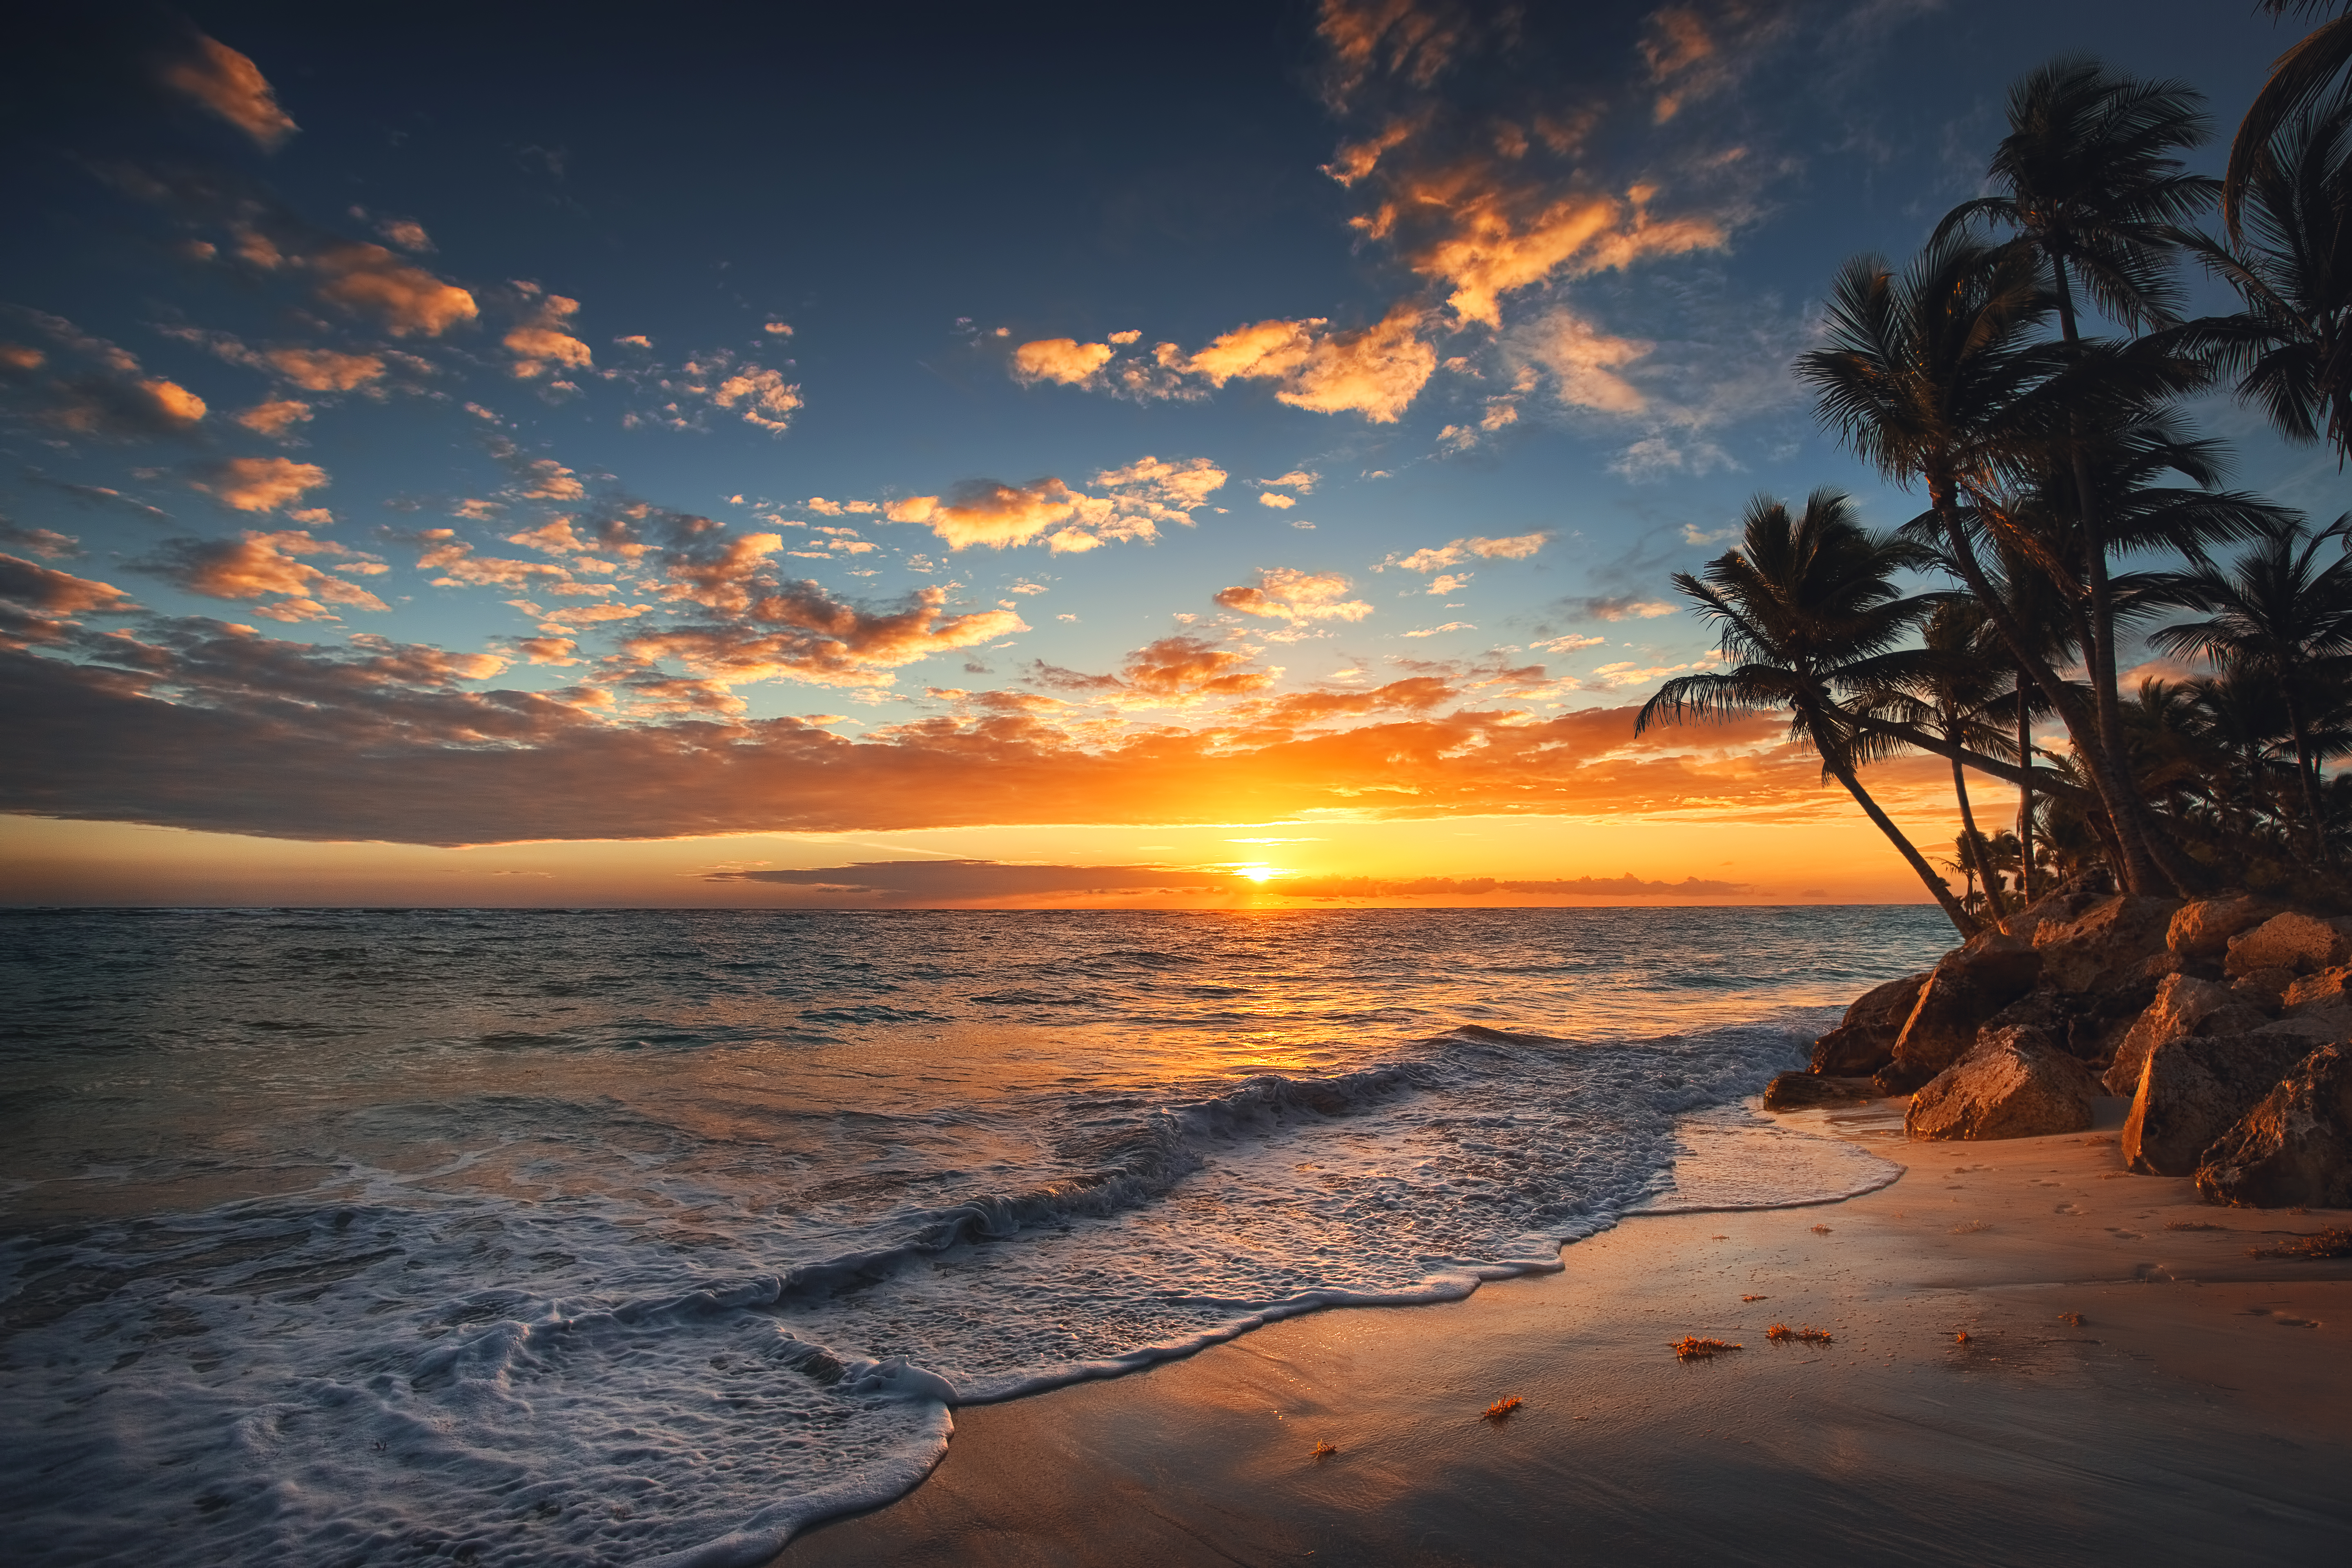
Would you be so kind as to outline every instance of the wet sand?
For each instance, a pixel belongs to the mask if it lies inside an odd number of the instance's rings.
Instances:
[[[776,1559],[778,1568],[950,1562],[985,1564],[1664,1563],[2344,1563],[2352,1548],[2352,1261],[2256,1260],[2247,1249],[2352,1218],[2203,1206],[2189,1183],[2124,1173],[2114,1136],[2123,1102],[2105,1101],[2099,1131],[1976,1145],[1906,1143],[1891,1101],[1788,1120],[1858,1141],[1907,1167],[1892,1187],[1830,1207],[1639,1217],[1563,1252],[1564,1272],[1488,1285],[1465,1301],[1422,1308],[1336,1310],[1291,1321],[1147,1373],[958,1413],[950,1453],[926,1484],[891,1507],[817,1527]],[[1706,1362],[1679,1362],[1667,1345],[1688,1333],[1745,1345]],[[1829,1345],[1767,1341],[1774,1321],[1828,1331]],[[1507,1395],[1525,1402],[1500,1423],[1481,1413]]]

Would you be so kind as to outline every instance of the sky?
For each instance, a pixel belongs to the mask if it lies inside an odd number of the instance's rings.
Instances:
[[[0,68],[7,244],[0,260],[0,892],[6,903],[1146,907],[1915,900],[1924,896],[1895,853],[1772,720],[1633,733],[1633,714],[1672,675],[1714,668],[1713,640],[1668,584],[1724,549],[1749,497],[1841,487],[1883,528],[1920,510],[1837,448],[1791,376],[1836,266],[1861,250],[1907,258],[1949,206],[1979,192],[2011,80],[2068,49],[2204,91],[2223,131],[2196,158],[2209,169],[2287,32],[2238,5],[1791,0],[1514,6],[1418,0],[1175,7],[555,5],[53,7]],[[2335,471],[2218,398],[2197,415],[2237,447],[2236,483],[2330,516],[2344,504]],[[1957,825],[1944,763],[1914,757],[1867,775],[1903,825],[1946,857]]]

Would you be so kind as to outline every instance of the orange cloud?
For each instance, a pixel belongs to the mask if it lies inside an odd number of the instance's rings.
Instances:
[[[1002,610],[960,615],[944,614],[945,589],[933,585],[917,591],[895,612],[872,612],[833,598],[813,581],[781,584],[743,607],[753,625],[709,625],[645,633],[623,641],[624,655],[646,666],[674,658],[697,676],[723,687],[776,679],[843,686],[888,685],[893,669],[938,653],[983,644],[1029,628],[1015,613]],[[728,594],[721,607],[733,608],[737,598]]]
[[[293,384],[312,392],[341,392],[362,387],[384,376],[386,363],[381,356],[311,348],[280,347],[263,351],[258,358]]]
[[[1066,337],[1022,343],[1015,349],[1013,361],[1014,377],[1030,384],[1043,380],[1066,384],[1079,384],[1090,381],[1114,356],[1115,351],[1108,343],[1081,343]]]
[[[569,582],[569,573],[562,567],[544,563],[475,556],[471,544],[457,539],[453,529],[425,530],[417,538],[425,546],[416,563],[418,569],[443,574],[432,581],[435,586],[491,585],[520,588],[531,585],[534,579],[549,579],[559,584]]]
[[[1643,392],[1614,371],[1648,356],[1654,346],[1649,342],[1609,335],[1589,321],[1561,308],[1511,333],[1510,347],[1552,374],[1561,402],[1622,416],[1643,413],[1649,404]]]
[[[7,554],[0,554],[0,597],[45,615],[69,616],[91,612],[103,614],[119,613],[136,607],[128,594],[110,584],[72,575]]]
[[[192,488],[214,496],[222,505],[242,511],[268,511],[295,500],[310,490],[331,483],[327,472],[320,466],[295,462],[283,458],[239,458],[211,464],[188,481]]]
[[[319,279],[318,296],[353,313],[373,317],[383,330],[397,338],[410,335],[438,336],[453,326],[476,320],[479,310],[471,294],[399,258],[384,247],[369,242],[330,241],[309,263]]]
[[[1515,560],[1533,557],[1549,539],[1549,532],[1539,531],[1501,538],[1471,537],[1454,540],[1443,546],[1423,549],[1403,556],[1390,556],[1376,571],[1391,564],[1415,573],[1432,573],[1458,564],[1470,558]]]
[[[74,433],[127,437],[178,435],[187,432],[205,417],[208,405],[200,397],[168,379],[100,373],[73,378],[56,384],[56,400],[43,416],[51,424]]]
[[[584,342],[570,333],[564,323],[579,310],[579,301],[560,295],[549,294],[541,297],[532,315],[505,335],[502,344],[518,357],[511,373],[520,379],[536,378],[551,366],[581,368],[593,364],[592,351]]]
[[[236,541],[173,541],[166,545],[152,568],[184,589],[215,598],[255,601],[252,613],[283,622],[336,619],[327,605],[382,612],[389,607],[372,593],[295,558],[303,555],[347,555],[344,547],[297,530],[270,532],[248,531]]]
[[[212,37],[198,33],[190,39],[185,51],[163,63],[158,74],[163,83],[241,131],[265,150],[273,150],[299,129],[276,101],[273,89],[250,58]]]
[[[1468,30],[1459,6],[1423,0],[1322,0],[1317,28],[1331,55],[1328,90],[1335,102],[1345,103],[1370,77],[1380,73],[1401,78],[1415,86],[1427,88],[1452,62]]]
[[[1344,598],[1351,585],[1346,577],[1334,574],[1311,574],[1286,567],[1260,571],[1256,584],[1228,587],[1214,595],[1215,604],[1251,616],[1300,622],[1328,620],[1359,621],[1372,612],[1370,604]]]
[[[313,416],[310,405],[292,399],[275,399],[263,402],[239,413],[235,416],[237,424],[248,429],[266,436],[279,437],[297,424],[309,421]]]
[[[1374,424],[1394,423],[1437,368],[1435,351],[1419,337],[1423,313],[1410,302],[1398,304],[1377,324],[1353,331],[1326,332],[1324,319],[1268,320],[1223,334],[1190,357],[1166,354],[1162,362],[1220,386],[1235,378],[1272,380],[1277,384],[1277,401],[1319,413],[1359,412]]]

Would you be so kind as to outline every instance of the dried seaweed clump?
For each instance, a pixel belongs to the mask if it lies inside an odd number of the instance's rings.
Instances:
[[[1708,1359],[1721,1352],[1744,1350],[1744,1346],[1709,1338],[1686,1336],[1681,1340],[1673,1343],[1671,1347],[1680,1360]]]
[[[1767,1339],[1775,1342],[1799,1342],[1826,1344],[1832,1342],[1832,1337],[1829,1332],[1810,1327],[1791,1328],[1784,1323],[1776,1322],[1767,1329]]]
[[[1517,1396],[1507,1396],[1492,1403],[1484,1413],[1484,1418],[1499,1424],[1522,1405],[1523,1400]]]
[[[1318,1439],[1313,1450],[1313,1458],[1319,1461],[1336,1455],[1339,1452],[1337,1447],[1325,1440]]]
[[[2060,1313],[2061,1321],[2071,1327],[2082,1327],[2085,1321],[2081,1313],[2070,1310]]]
[[[1769,1299],[1767,1295],[1756,1294],[1746,1294],[1741,1297],[1742,1303],[1750,1303]]]
[[[2248,1255],[2258,1258],[2319,1259],[2352,1257],[2352,1227],[2335,1227],[2305,1235],[2293,1237],[2274,1247],[2252,1248]]]

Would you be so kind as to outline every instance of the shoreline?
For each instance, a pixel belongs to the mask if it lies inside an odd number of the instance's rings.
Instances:
[[[1741,1562],[2093,1562],[2134,1552],[2161,1561],[2313,1563],[2352,1557],[2352,1501],[2339,1480],[2352,1457],[2352,1262],[2252,1259],[2248,1247],[2345,1222],[2345,1215],[2218,1209],[2200,1203],[2190,1181],[2126,1174],[2116,1140],[2123,1102],[2104,1100],[2092,1132],[1995,1142],[1905,1142],[1898,1100],[1777,1119],[1856,1143],[1906,1168],[1888,1186],[1824,1205],[1628,1215],[1616,1227],[1561,1248],[1561,1270],[1489,1282],[1465,1299],[1394,1311],[1330,1307],[1133,1373],[956,1412],[957,1435],[930,1477],[894,1504],[814,1526],[773,1560],[774,1568],[953,1560],[973,1563],[1488,1562],[1538,1557],[1665,1563],[1705,1554]],[[1745,1345],[1705,1362],[1679,1363],[1667,1345],[1686,1333]],[[1829,1345],[1767,1341],[1773,1321],[1829,1331]],[[1505,1421],[1481,1418],[1494,1399],[1525,1400]]]

